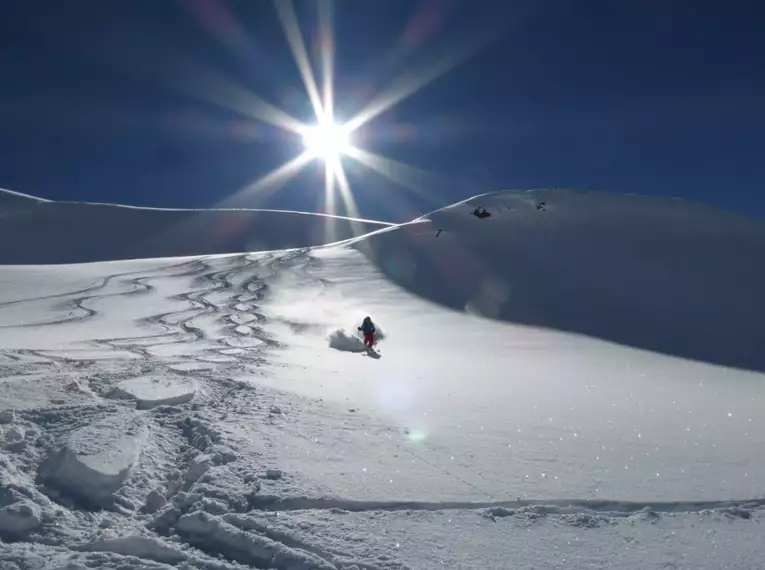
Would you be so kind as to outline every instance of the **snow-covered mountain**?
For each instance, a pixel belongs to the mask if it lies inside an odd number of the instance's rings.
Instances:
[[[69,265],[7,265],[0,268],[0,569],[129,568],[425,569],[438,568],[758,568],[765,552],[760,536],[765,514],[765,419],[761,413],[765,384],[759,357],[762,271],[757,255],[765,241],[762,223],[682,201],[562,191],[485,194],[400,226],[342,220],[331,245],[302,247],[335,219],[295,213],[245,212],[248,228],[229,241],[177,228],[202,217],[205,231],[234,224],[232,212],[176,212],[47,202],[7,193],[0,201],[4,260],[91,261],[140,255],[151,258]],[[365,314],[378,324],[378,351],[365,352],[355,330]],[[155,249],[165,224],[188,238],[171,249]],[[274,250],[227,255],[244,237]],[[105,247],[76,249],[101,231]],[[479,205],[493,215],[481,220],[470,214]],[[114,221],[99,227],[97,211]],[[148,239],[136,249],[142,226]]]
[[[283,249],[329,243],[365,234],[388,225],[380,222],[299,212],[259,210],[193,210],[144,208],[107,204],[54,202],[0,189],[0,264],[54,264],[164,257],[175,257]]]
[[[765,310],[765,264],[759,262],[765,250],[765,223],[684,200],[554,190],[531,192],[508,192],[481,196],[424,217],[431,224],[410,224],[392,232],[379,233],[363,243],[376,263],[390,279],[414,293],[457,310],[466,310],[505,321],[583,334],[631,346],[713,363],[765,371],[765,328],[761,325]],[[480,204],[493,216],[482,219],[467,215]]]

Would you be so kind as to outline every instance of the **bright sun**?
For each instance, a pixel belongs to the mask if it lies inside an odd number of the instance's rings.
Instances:
[[[347,128],[342,125],[335,124],[334,122],[325,122],[315,126],[307,127],[302,131],[303,143],[308,153],[327,162],[331,162],[337,160],[350,149],[350,134]]]

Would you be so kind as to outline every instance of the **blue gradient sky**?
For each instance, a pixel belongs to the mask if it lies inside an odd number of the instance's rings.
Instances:
[[[350,117],[402,75],[416,78],[434,62],[477,38],[491,39],[481,50],[363,127],[357,138],[363,148],[429,172],[406,177],[418,187],[416,192],[347,159],[344,163],[362,216],[400,221],[477,193],[506,188],[566,187],[686,197],[765,218],[765,35],[760,31],[765,12],[760,2],[691,0],[335,0],[333,7],[336,47],[336,115]],[[304,121],[312,120],[312,110],[272,2],[265,1],[145,0],[2,0],[0,24],[0,187],[54,199],[97,201],[168,207],[203,207],[216,205],[301,151],[299,138],[229,108],[235,93],[253,93]],[[314,163],[279,190],[250,196],[239,205],[319,211],[323,208],[323,170]],[[294,4],[309,48],[316,45],[317,9],[314,1],[299,0]],[[219,105],[200,99],[199,90],[217,95]]]

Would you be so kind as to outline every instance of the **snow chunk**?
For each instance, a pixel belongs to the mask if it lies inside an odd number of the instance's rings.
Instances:
[[[268,469],[266,472],[266,478],[270,480],[277,480],[282,478],[283,474],[282,470],[276,469]]]
[[[236,362],[237,360],[235,357],[227,355],[219,354],[212,354],[209,355],[198,357],[198,360],[206,362],[215,363],[223,363]]]
[[[239,348],[234,348],[230,349],[226,349],[220,350],[220,353],[226,355],[237,355],[244,354],[247,352],[243,349]]]
[[[72,349],[68,350],[40,350],[39,353],[42,356],[71,362],[84,361],[132,360],[140,358],[137,354],[127,351],[122,351],[114,349],[110,350],[89,350]]]
[[[4,430],[0,430],[0,434],[2,434],[5,441],[5,444],[9,446],[13,444],[18,442],[23,441],[25,433],[22,427],[18,425],[13,425]]]
[[[128,536],[126,537],[101,539],[74,547],[75,550],[93,552],[111,552],[127,556],[134,556],[138,558],[171,564],[177,564],[186,560],[186,555],[158,539],[141,536]]]
[[[7,505],[11,502],[4,497],[4,493],[7,492],[8,488],[13,485],[23,485],[25,478],[19,471],[16,465],[11,459],[10,457],[0,452],[0,505]]]
[[[128,478],[139,457],[146,440],[147,432],[143,415],[130,413],[128,414],[116,414],[88,425],[72,433],[63,447],[44,461],[40,467],[40,474],[43,480],[62,490],[66,491],[89,503],[100,505],[110,501],[112,493],[119,489]]]
[[[180,421],[178,425],[191,446],[203,452],[214,443],[220,442],[221,438],[220,432],[211,426],[209,422],[200,418],[187,416]]]
[[[255,347],[264,344],[262,340],[255,338],[249,337],[241,338],[237,338],[231,337],[225,339],[225,343],[230,346],[234,347],[247,348]]]
[[[230,315],[229,320],[233,323],[239,325],[244,325],[258,319],[255,315],[248,313],[238,313]]]
[[[144,505],[141,510],[146,513],[152,514],[164,507],[167,503],[165,496],[157,490],[153,489],[147,495]]]
[[[602,525],[609,523],[609,519],[601,515],[586,513],[576,513],[572,514],[564,514],[560,515],[561,521],[569,526],[580,528],[586,528],[591,529],[600,527]]]
[[[194,482],[198,480],[213,464],[213,459],[211,455],[203,454],[194,458],[186,474],[187,481]]]
[[[39,506],[32,502],[27,500],[23,500],[4,507],[0,509],[0,534],[4,533],[17,535],[26,533],[40,526],[41,522]]]
[[[145,376],[127,380],[120,382],[112,393],[112,397],[136,400],[138,409],[148,409],[162,405],[174,406],[190,402],[196,394],[197,386],[193,379],[187,378],[166,377],[158,376]]]
[[[648,506],[646,506],[640,511],[629,516],[627,520],[631,522],[647,522],[654,523],[658,521],[660,517],[658,513],[653,510]]]
[[[732,506],[721,510],[722,513],[730,518],[751,519],[752,517],[752,512],[748,508],[739,506]]]
[[[215,370],[214,363],[191,362],[181,362],[179,363],[173,363],[168,365],[168,369],[181,373],[197,372]]]
[[[16,417],[15,414],[15,410],[11,409],[7,409],[0,412],[0,424],[13,423]]]

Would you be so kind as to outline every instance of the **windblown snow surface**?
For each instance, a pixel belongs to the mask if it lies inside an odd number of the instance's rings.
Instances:
[[[260,212],[247,238],[274,251],[60,265],[7,265],[0,268],[0,568],[45,570],[206,568],[319,569],[741,569],[763,568],[765,505],[765,399],[763,306],[765,226],[745,218],[682,201],[566,191],[534,191],[483,195],[401,226],[361,225],[371,234],[324,246],[293,248],[331,219],[298,214],[312,229],[279,213]],[[16,195],[1,206],[4,261],[49,261],[119,258],[141,239],[139,216],[160,227],[150,211],[111,207],[114,226],[88,226],[92,205],[60,205]],[[376,351],[367,353],[356,336],[356,327],[367,313],[384,333]],[[212,252],[206,235],[191,233],[181,255]],[[100,231],[103,249],[73,250]],[[482,221],[469,214],[478,204],[493,214]],[[197,213],[217,228],[226,215]],[[37,208],[53,225],[35,224]]]

